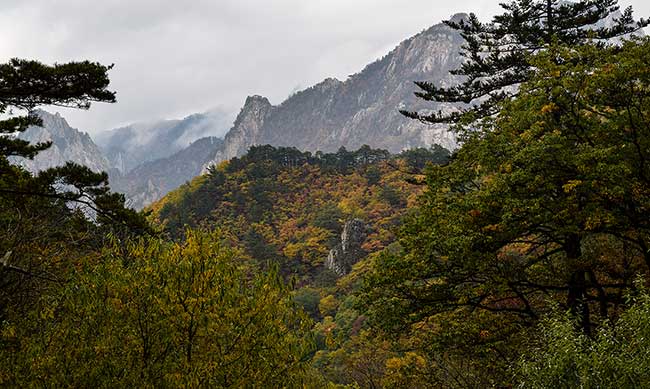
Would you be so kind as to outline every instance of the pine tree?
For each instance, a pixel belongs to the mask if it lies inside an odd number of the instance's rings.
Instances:
[[[602,22],[620,11],[616,0],[585,0],[574,2],[559,0],[516,0],[501,5],[505,12],[494,17],[491,23],[483,23],[472,13],[467,20],[444,22],[460,32],[466,41],[461,54],[466,60],[459,69],[453,70],[452,74],[464,77],[463,83],[449,88],[438,87],[429,81],[415,81],[420,90],[414,94],[427,101],[470,104],[469,108],[458,110],[450,114],[439,112],[424,114],[404,110],[400,112],[408,117],[420,120],[426,123],[457,123],[464,119],[471,121],[498,114],[498,102],[516,95],[518,85],[530,79],[535,69],[530,64],[530,56],[554,42],[564,45],[576,45],[590,41],[606,45],[609,40],[630,34],[648,25],[649,19],[634,20],[631,6],[624,10],[611,24],[604,26]]]
[[[646,38],[605,49],[592,45],[569,47],[551,46],[531,60],[538,70],[532,79],[523,84],[520,97],[504,103],[498,117],[483,120],[480,132],[471,133],[448,165],[429,169],[427,176],[428,189],[420,199],[420,206],[404,224],[400,241],[403,252],[395,254],[387,252],[378,257],[372,274],[367,277],[369,316],[390,330],[404,324],[407,328],[432,325],[433,318],[449,314],[463,318],[456,321],[468,331],[486,328],[496,342],[512,335],[513,328],[504,326],[509,320],[524,325],[533,324],[549,310],[549,298],[574,313],[583,332],[588,334],[600,323],[615,316],[636,274],[650,274],[650,181],[648,166],[650,158],[650,102],[647,97],[650,86],[650,39]],[[482,314],[498,315],[493,323],[479,323]],[[454,336],[450,342],[465,338]]]
[[[86,61],[49,66],[33,60],[12,59],[8,63],[0,64],[0,112],[9,118],[0,121],[0,259],[0,321],[12,312],[27,308],[39,293],[53,283],[64,283],[76,252],[84,252],[93,246],[99,245],[109,232],[120,236],[152,232],[144,215],[126,208],[124,195],[110,192],[107,173],[94,172],[86,167],[70,162],[65,165],[51,168],[34,175],[9,161],[11,157],[33,158],[41,151],[51,146],[50,142],[32,144],[14,136],[30,127],[41,125],[42,121],[33,111],[39,105],[50,105],[87,109],[92,102],[115,102],[115,93],[107,89],[109,82],[107,71],[112,67]],[[89,215],[95,216],[92,221],[88,220]]]
[[[115,102],[115,93],[106,89],[109,84],[107,72],[113,67],[87,61],[81,62],[73,62],[49,66],[33,60],[15,59],[0,65],[0,114],[13,114],[15,109],[27,111],[26,115],[12,117],[4,120],[0,120],[0,135],[25,131],[30,125],[42,125],[41,119],[32,112],[37,106],[48,105],[86,109],[90,107],[91,102]],[[30,145],[26,142],[12,137],[0,136],[0,157],[19,156],[32,159],[38,152],[50,147],[48,143],[41,143],[34,145]]]
[[[8,157],[20,157],[32,159],[40,152],[51,146],[51,141],[33,144],[12,135],[25,131],[29,126],[39,126],[43,122],[34,112],[35,108],[42,105],[49,105],[82,109],[89,109],[92,102],[115,102],[115,92],[107,89],[110,82],[107,73],[112,67],[86,61],[61,64],[47,65],[34,60],[14,59],[0,66],[0,114],[14,114],[14,109],[26,113],[0,121],[0,195],[19,198],[27,196],[53,199],[81,204],[95,212],[99,221],[130,225],[140,230],[146,229],[146,224],[142,218],[124,208],[125,196],[109,192],[107,174],[93,172],[86,167],[71,163],[42,172],[31,180],[25,180],[24,172],[9,163]],[[61,190],[64,186],[71,190]]]

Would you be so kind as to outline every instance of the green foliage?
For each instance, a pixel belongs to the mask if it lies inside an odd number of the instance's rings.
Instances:
[[[436,144],[429,149],[421,148],[410,149],[403,151],[399,154],[399,157],[404,160],[409,168],[413,169],[417,172],[423,171],[425,167],[430,164],[435,165],[442,165],[450,161],[451,152]]]
[[[3,325],[1,382],[14,386],[32,386],[44,382],[56,386],[163,386],[256,387],[299,386],[312,345],[308,333],[310,321],[295,309],[288,289],[274,271],[254,277],[241,267],[235,252],[226,245],[219,233],[207,234],[188,231],[184,244],[170,244],[151,239],[130,243],[116,242],[114,247],[103,250],[100,258],[83,264],[64,289],[40,299],[37,309],[22,321]]]
[[[448,165],[428,169],[426,190],[421,198],[419,209],[408,220],[400,235],[401,253],[384,253],[376,257],[372,272],[366,278],[365,291],[366,313],[385,330],[408,334],[416,327],[455,317],[461,326],[445,326],[436,337],[452,348],[484,330],[486,347],[506,340],[505,355],[515,354],[521,329],[534,324],[549,308],[549,298],[580,317],[579,325],[586,334],[617,313],[624,291],[631,287],[635,274],[650,272],[650,226],[647,215],[650,208],[650,188],[647,164],[650,148],[649,111],[650,74],[648,70],[650,41],[642,38],[608,50],[597,46],[551,47],[532,60],[538,74],[521,87],[520,97],[503,105],[498,117],[484,121],[483,126],[468,134],[465,142]],[[494,371],[502,377],[508,361],[504,360]],[[480,319],[487,312],[496,315],[490,322]],[[449,337],[444,333],[456,328],[460,331]]]
[[[318,153],[314,156],[291,148],[277,148],[270,146],[257,146],[250,149],[249,153],[213,168],[209,175],[197,178],[152,206],[153,216],[173,239],[182,239],[185,226],[219,227],[228,233],[240,248],[263,268],[270,263],[279,264],[284,276],[297,276],[299,286],[317,281],[322,284],[332,283],[331,277],[323,267],[329,251],[339,242],[344,223],[352,217],[362,218],[372,231],[365,243],[365,250],[374,253],[394,240],[393,230],[420,188],[405,181],[410,175],[401,171],[405,161],[400,157],[390,156],[387,152],[366,147],[350,152],[343,149],[333,154]]]
[[[306,287],[297,290],[294,294],[293,301],[299,306],[313,318],[316,319],[319,317],[319,303],[321,299],[319,291],[312,288]]]
[[[109,82],[107,73],[110,67],[85,61],[48,66],[35,61],[13,59],[5,64],[0,64],[0,114],[10,115],[7,119],[0,121],[0,253],[3,265],[0,269],[0,318],[6,319],[12,315],[20,315],[42,291],[64,284],[77,258],[99,248],[108,234],[122,237],[153,232],[144,215],[125,208],[123,195],[110,192],[106,173],[96,173],[85,167],[71,163],[46,170],[34,175],[9,162],[10,157],[32,158],[39,152],[49,147],[49,142],[34,144],[16,138],[14,133],[26,130],[29,125],[41,125],[41,120],[32,111],[36,106],[45,104],[87,109],[92,101],[115,102],[115,94],[107,89]],[[28,111],[26,116],[12,116],[15,109]]]
[[[538,331],[541,335],[534,346],[527,350],[515,366],[515,376],[521,388],[576,388],[600,388],[604,387],[629,388],[649,387],[650,381],[650,297],[644,288],[639,293],[628,301],[629,306],[615,322],[604,324],[592,338],[576,330],[576,319],[568,313],[562,314],[558,312],[542,321]]]

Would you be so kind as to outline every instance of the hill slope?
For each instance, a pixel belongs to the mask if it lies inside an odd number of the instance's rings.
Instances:
[[[366,146],[355,152],[341,150],[334,154],[316,154],[304,153],[292,148],[275,148],[271,146],[252,147],[245,156],[226,162],[172,192],[152,206],[153,218],[174,238],[181,238],[187,226],[196,227],[219,228],[227,232],[234,243],[262,265],[268,262],[279,264],[285,275],[294,274],[303,282],[309,284],[334,275],[326,267],[326,261],[330,255],[329,268],[340,275],[349,271],[351,266],[368,254],[379,250],[392,242],[394,228],[398,226],[409,205],[414,202],[422,187],[409,182],[413,176],[402,171],[422,168],[425,160],[444,162],[450,154],[440,147],[434,152],[422,150],[410,151],[397,158],[382,150],[373,150]],[[358,246],[351,250],[346,240],[358,240]],[[362,230],[356,235],[353,229]]]

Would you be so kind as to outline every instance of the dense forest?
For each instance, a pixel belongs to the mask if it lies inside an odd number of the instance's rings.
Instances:
[[[109,90],[108,67],[87,61],[49,66],[36,61],[15,59],[0,65],[0,113],[9,115],[0,125],[0,385],[11,387],[294,387],[322,388],[650,387],[650,38],[633,35],[649,22],[635,22],[629,8],[611,26],[590,28],[617,10],[614,0],[574,2],[521,0],[502,5],[504,13],[485,24],[472,15],[464,22],[449,22],[467,41],[464,66],[456,72],[467,81],[449,89],[417,81],[423,100],[474,103],[451,114],[403,111],[405,115],[428,123],[451,122],[461,146],[452,152],[439,147],[408,150],[396,155],[365,146],[356,151],[307,152],[288,147],[254,146],[244,155],[214,166],[140,213],[126,207],[124,196],[111,192],[106,175],[72,163],[33,174],[9,162],[10,157],[32,158],[51,144],[30,144],[10,135],[41,123],[32,110],[45,104],[87,109],[93,102],[114,103],[116,94]]]

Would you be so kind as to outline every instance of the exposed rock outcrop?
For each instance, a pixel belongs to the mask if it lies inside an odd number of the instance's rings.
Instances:
[[[339,276],[347,275],[351,270],[353,265],[363,258],[367,253],[363,250],[362,245],[366,238],[366,227],[364,222],[359,219],[352,219],[345,223],[341,236],[341,241],[335,248],[331,249],[325,264],[331,270]]]
[[[226,135],[222,147],[215,149],[211,157],[204,167],[203,172],[206,172],[208,167],[221,161],[245,154],[249,147],[253,145],[260,144],[261,140],[260,135],[260,131],[264,124],[267,118],[272,112],[274,108],[266,97],[255,95],[247,98],[243,107],[237,117],[232,128]]]
[[[33,160],[22,158],[11,157],[12,163],[18,164],[35,173],[56,166],[61,166],[70,161],[86,166],[96,172],[109,171],[109,163],[87,133],[80,131],[69,126],[67,122],[59,113],[51,114],[42,110],[36,110],[36,114],[42,119],[42,126],[32,126],[18,135],[18,138],[34,143],[51,141],[52,145],[47,149],[38,153]]]

